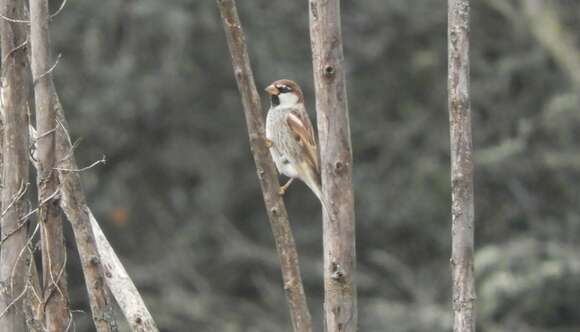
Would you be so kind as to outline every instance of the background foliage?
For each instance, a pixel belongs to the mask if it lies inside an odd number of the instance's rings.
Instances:
[[[213,1],[177,0],[104,0],[100,1],[71,1],[52,24],[54,50],[64,55],[56,71],[56,81],[75,136],[84,139],[77,153],[81,166],[107,155],[107,165],[83,174],[90,204],[144,295],[162,331],[275,331],[290,330],[277,261],[247,141],[242,111],[218,14]],[[479,331],[576,331],[580,326],[576,300],[580,297],[579,206],[580,173],[578,92],[580,87],[580,3],[572,0],[473,1],[471,34],[473,130],[476,153],[476,251]],[[446,81],[446,5],[441,1],[368,0],[343,2],[343,29],[355,164],[354,173],[357,213],[360,331],[450,331],[450,194]],[[305,91],[308,109],[315,116],[306,1],[239,1],[258,87],[283,77],[299,81]],[[301,256],[301,265],[312,313],[320,331],[322,291],[320,206],[303,184],[294,184],[285,198]],[[70,259],[73,307],[87,310],[77,261]],[[81,331],[87,331],[87,315],[78,314],[75,319]]]

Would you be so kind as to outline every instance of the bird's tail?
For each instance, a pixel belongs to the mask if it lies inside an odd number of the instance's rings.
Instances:
[[[320,176],[309,167],[305,165],[304,169],[305,178],[303,180],[305,183],[318,198],[325,212],[329,216],[331,216],[330,211],[322,195],[322,192]]]

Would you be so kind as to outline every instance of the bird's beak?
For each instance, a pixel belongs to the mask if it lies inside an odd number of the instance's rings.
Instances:
[[[269,85],[269,86],[265,88],[265,90],[268,94],[272,96],[276,96],[279,95],[280,91],[279,93],[278,87],[277,89],[274,85]]]

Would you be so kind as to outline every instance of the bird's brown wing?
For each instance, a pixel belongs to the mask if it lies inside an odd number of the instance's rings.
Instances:
[[[312,124],[305,110],[301,109],[294,109],[287,114],[287,123],[294,134],[296,139],[303,148],[305,152],[307,162],[318,175],[320,172],[318,158],[317,145]]]

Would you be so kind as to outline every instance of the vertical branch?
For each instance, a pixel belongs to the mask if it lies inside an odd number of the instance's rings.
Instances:
[[[247,50],[245,39],[234,0],[217,0],[224,26],[239,91],[241,95],[248,131],[250,143],[268,215],[280,260],[285,292],[290,309],[292,324],[295,331],[312,331],[311,318],[306,299],[300,274],[297,251],[283,200],[278,194],[279,184],[275,168],[265,141],[265,132],[259,96],[257,92]]]
[[[0,77],[0,176],[1,174],[0,181],[0,214],[2,210],[3,211],[1,195],[4,187],[3,166],[4,144],[4,107],[2,82]],[[0,64],[0,70],[4,67]],[[0,233],[1,231],[1,223],[0,225]],[[0,222],[1,220],[1,214],[0,216]],[[1,57],[1,50],[0,55]],[[0,248],[1,251],[1,245]]]
[[[26,48],[22,46],[25,41],[24,29],[18,24],[0,18],[1,60],[2,58],[1,72],[2,94],[4,118],[2,193],[1,230],[0,234],[2,245],[0,252],[0,326],[3,331],[21,332],[26,330],[22,306],[22,300],[24,292],[26,261],[21,253],[25,250],[27,235],[27,227],[21,227],[21,219],[26,212],[27,206],[23,198],[29,181],[28,166],[28,122],[26,106]],[[5,16],[13,18],[22,18],[23,6],[20,1],[12,0],[1,0],[0,13]]]
[[[352,183],[352,154],[343,52],[341,31],[340,0],[309,0],[310,16],[310,30],[316,98],[317,120],[319,133],[321,157],[321,171],[324,201],[328,202],[330,215],[324,213],[323,224],[324,257],[325,317],[328,331],[357,331],[357,303],[354,276],[356,263],[354,201]]]
[[[450,121],[450,135],[452,203],[452,254],[451,261],[453,290],[454,332],[475,332],[475,308],[474,267],[473,255],[474,247],[474,215],[473,182],[472,138],[471,129],[471,114],[469,94],[469,23],[469,0],[448,0],[448,102]]]
[[[50,57],[48,24],[49,20],[48,4],[47,0],[31,0],[29,5],[31,24],[30,31],[31,65],[33,80],[36,111],[36,126],[38,134],[36,143],[38,160],[37,169],[38,200],[39,204],[38,219],[41,229],[42,267],[43,275],[43,293],[45,325],[49,331],[64,331],[69,325],[70,313],[68,307],[68,294],[65,268],[66,258],[66,251],[64,243],[61,212],[54,194],[58,189],[58,179],[55,169],[55,144],[56,114],[52,76],[50,72],[51,65],[49,61]]]

